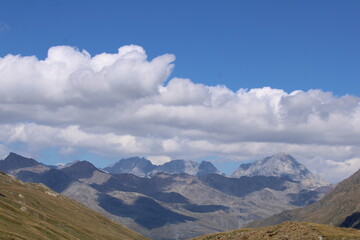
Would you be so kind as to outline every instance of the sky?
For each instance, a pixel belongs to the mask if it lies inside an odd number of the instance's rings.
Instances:
[[[158,164],[174,159],[209,160],[221,170],[229,173],[242,163],[265,157],[278,152],[288,152],[311,170],[331,182],[338,182],[360,169],[360,1],[290,1],[270,0],[236,1],[186,1],[163,1],[25,0],[1,0],[0,5],[0,158],[4,158],[10,151],[29,156],[48,164],[64,163],[79,159],[92,161],[97,167],[104,167],[124,157],[143,156]]]

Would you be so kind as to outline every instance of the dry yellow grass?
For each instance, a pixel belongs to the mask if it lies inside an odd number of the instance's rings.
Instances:
[[[327,225],[316,224],[312,223],[296,222],[287,222],[272,226],[253,229],[242,229],[221,233],[216,233],[198,237],[192,240],[264,240],[268,239],[277,240],[346,240],[351,240],[360,239],[360,231],[355,229],[340,228]]]
[[[41,184],[26,183],[19,181],[8,175],[0,173],[0,239],[24,239],[28,240],[57,239],[82,239],[86,240],[97,239],[134,239],[145,240],[146,238],[130,230],[75,201],[53,191]]]

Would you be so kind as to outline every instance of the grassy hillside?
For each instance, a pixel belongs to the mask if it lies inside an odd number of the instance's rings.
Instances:
[[[53,191],[41,184],[25,183],[17,180],[10,176],[0,172],[0,239],[24,239],[28,240],[55,239],[84,239],[88,240],[93,239],[147,239],[115,222],[108,219],[79,203]]]
[[[323,224],[327,224],[335,226],[346,227],[360,228],[360,200],[360,170],[340,183],[330,192],[319,201],[306,207],[285,211],[279,214],[274,215],[268,218],[247,224],[245,227],[257,227],[268,226],[281,223],[287,221],[292,221],[313,222]]]
[[[195,238],[192,240],[261,240],[271,239],[282,240],[353,240],[360,239],[360,230],[340,228],[327,225],[316,224],[312,223],[296,222],[286,222],[281,224],[273,226],[259,228],[253,229],[243,229],[221,233],[212,234]]]

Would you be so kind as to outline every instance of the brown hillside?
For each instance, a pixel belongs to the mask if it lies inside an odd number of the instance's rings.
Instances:
[[[313,222],[323,224],[329,224],[335,226],[349,227],[360,228],[360,170],[340,183],[330,192],[319,201],[306,207],[285,211],[265,219],[247,224],[245,227],[257,227],[268,226],[281,223],[285,221],[300,221]]]
[[[146,239],[146,238],[108,219],[79,203],[53,191],[41,184],[25,183],[5,174],[0,172],[0,239],[21,239],[32,240],[53,239],[82,239],[86,240],[97,239]]]
[[[243,229],[221,233],[212,234],[195,238],[192,240],[265,240],[269,239],[276,240],[342,240],[351,240],[360,239],[360,230],[340,228],[327,225],[323,225],[310,223],[298,222],[286,222],[278,225],[254,229]]]

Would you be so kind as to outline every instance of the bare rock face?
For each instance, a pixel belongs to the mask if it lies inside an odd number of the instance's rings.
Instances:
[[[221,174],[212,163],[203,160],[200,164],[197,162],[186,160],[173,160],[158,166],[152,164],[150,160],[144,158],[136,157],[131,157],[133,158],[122,159],[117,162],[111,166],[104,168],[103,170],[113,174],[117,174],[124,173],[133,174],[140,177],[149,177],[153,176],[158,173],[177,174],[185,173],[194,176],[198,176],[215,173]]]
[[[300,182],[305,187],[314,189],[319,187],[328,185],[328,183],[323,180],[318,176],[310,172],[305,166],[298,162],[295,158],[288,154],[282,153],[277,154],[261,159],[251,163],[241,164],[239,168],[232,174],[232,177],[237,178],[244,176],[266,176],[287,177],[293,181]]]
[[[171,161],[159,166],[153,170],[149,175],[153,175],[159,172],[171,174],[175,174],[186,173],[190,175],[196,175],[197,172],[199,167],[199,163],[191,161],[183,160],[173,160]]]
[[[114,174],[124,173],[128,173],[133,174],[137,176],[143,177],[147,176],[150,172],[156,168],[156,166],[152,164],[150,160],[144,158],[136,157],[131,157],[133,158],[122,159],[117,162],[111,166],[104,168],[104,170],[110,173],[116,173]]]

